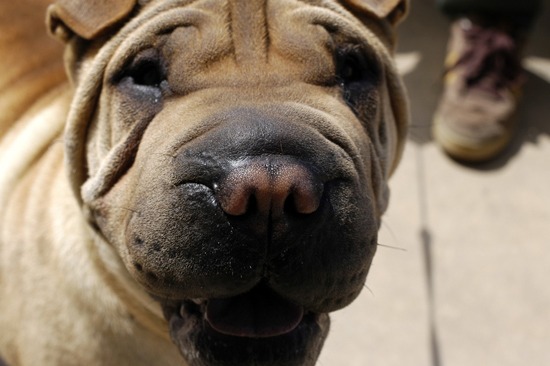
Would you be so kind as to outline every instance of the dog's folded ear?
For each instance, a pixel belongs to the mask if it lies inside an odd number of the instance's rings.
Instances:
[[[87,40],[93,39],[99,36],[109,28],[125,18],[135,7],[137,0],[56,0],[54,4],[50,5],[48,9],[47,20],[47,24],[51,34],[63,41],[67,41],[75,35]]]
[[[339,1],[352,10],[363,12],[380,19],[386,19],[391,25],[395,25],[404,18],[408,10],[409,0],[341,0]]]

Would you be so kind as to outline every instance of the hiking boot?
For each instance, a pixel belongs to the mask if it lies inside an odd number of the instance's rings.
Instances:
[[[521,66],[521,43],[516,31],[499,26],[489,26],[468,18],[460,18],[451,25],[451,34],[445,66],[444,88],[440,102],[435,114],[432,132],[435,139],[451,157],[468,162],[480,162],[492,159],[505,149],[513,138],[516,127],[515,114],[524,78]]]

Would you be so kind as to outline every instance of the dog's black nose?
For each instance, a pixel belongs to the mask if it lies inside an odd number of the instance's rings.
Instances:
[[[318,210],[323,192],[323,182],[316,176],[312,168],[290,157],[273,155],[268,157],[255,157],[231,165],[227,174],[220,182],[217,195],[221,208],[228,214],[232,216],[255,215],[277,219],[285,215],[298,214],[312,214]]]

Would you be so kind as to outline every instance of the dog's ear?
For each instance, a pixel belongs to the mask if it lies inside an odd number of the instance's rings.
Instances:
[[[137,0],[57,0],[55,3],[49,6],[47,16],[47,23],[50,33],[63,41],[67,41],[75,35],[87,40],[91,40],[99,36],[107,29],[123,19],[132,11],[136,4]]]
[[[366,13],[377,18],[387,20],[391,25],[395,25],[404,18],[408,10],[409,2],[408,0],[339,0],[342,4],[351,10]]]

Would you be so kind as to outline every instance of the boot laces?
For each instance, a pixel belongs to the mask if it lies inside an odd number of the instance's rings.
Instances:
[[[499,29],[490,27],[484,27],[474,24],[465,26],[460,26],[466,40],[466,47],[462,55],[458,60],[450,69],[461,67],[464,71],[465,86],[467,89],[476,88],[495,95],[499,96],[503,90],[511,89],[513,85],[521,82],[523,78],[521,64],[518,54],[518,46],[516,40],[508,33]]]

